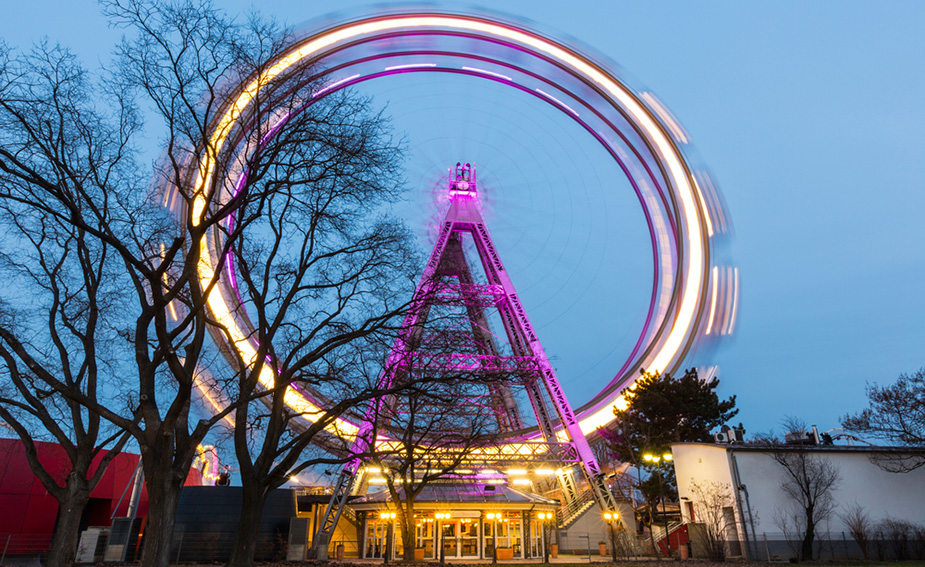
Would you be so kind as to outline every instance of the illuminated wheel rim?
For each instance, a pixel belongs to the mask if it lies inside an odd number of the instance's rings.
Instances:
[[[612,406],[624,404],[620,393],[640,376],[639,370],[675,372],[691,349],[705,337],[731,333],[736,311],[737,273],[733,268],[712,263],[714,242],[728,230],[718,193],[704,173],[695,171],[684,154],[687,136],[652,94],[634,90],[615,72],[570,47],[511,23],[481,17],[432,12],[378,15],[341,24],[297,40],[258,77],[242,85],[213,128],[210,140],[216,155],[227,161],[219,168],[215,158],[207,155],[199,164],[190,183],[197,197],[191,212],[194,225],[201,222],[207,188],[225,182],[214,178],[218,170],[242,177],[247,174],[233,164],[252,128],[247,115],[255,96],[270,84],[276,88],[292,75],[290,89],[324,85],[303,95],[307,105],[348,86],[391,74],[433,72],[462,74],[507,85],[546,101],[580,124],[622,168],[635,190],[647,221],[652,244],[654,272],[650,308],[634,349],[616,375],[599,393],[575,411],[586,435],[613,420]],[[211,312],[227,330],[223,348],[237,350],[241,361],[252,362],[257,352],[249,319],[232,307],[239,304],[231,268],[207,298]],[[285,402],[311,422],[323,413],[323,404],[301,390],[288,389]],[[212,281],[221,237],[215,230],[201,241],[201,282]],[[350,440],[359,428],[343,417],[327,429]],[[289,115],[281,114],[263,128],[269,137],[284,128]],[[266,364],[260,382],[272,386],[274,373]],[[305,69],[321,69],[306,76]],[[219,204],[230,196],[219,196]]]

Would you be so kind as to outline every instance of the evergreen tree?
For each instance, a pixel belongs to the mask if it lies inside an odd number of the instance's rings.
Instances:
[[[712,431],[736,415],[735,396],[721,401],[716,391],[720,383],[718,377],[705,382],[699,378],[696,368],[687,370],[681,378],[675,378],[669,374],[643,372],[643,377],[636,382],[635,388],[625,391],[624,396],[628,404],[626,409],[613,408],[616,418],[613,428],[599,430],[614,456],[641,469],[646,467],[651,473],[644,479],[640,477],[638,488],[651,505],[659,501],[660,495],[657,467],[644,459],[645,454],[663,455],[670,451],[670,444],[676,442],[712,442]],[[676,498],[676,486],[673,467],[662,464],[661,468],[664,496],[669,500]]]

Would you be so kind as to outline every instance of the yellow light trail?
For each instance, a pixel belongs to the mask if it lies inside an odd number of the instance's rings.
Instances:
[[[685,257],[679,259],[679,266],[687,266],[677,314],[661,347],[645,364],[648,371],[663,371],[672,365],[694,323],[704,279],[705,245],[699,207],[702,198],[695,191],[682,158],[650,112],[618,81],[575,53],[544,39],[493,22],[442,15],[409,15],[357,22],[318,36],[297,46],[245,87],[223,115],[210,138],[197,175],[191,214],[194,226],[202,222],[210,191],[214,192],[215,155],[220,154],[232,127],[263,87],[295,65],[305,60],[322,56],[325,49],[365,36],[401,29],[442,29],[470,31],[507,40],[527,46],[570,67],[614,98],[631,117],[633,122],[648,136],[658,159],[664,166],[670,182],[680,200]],[[224,326],[245,364],[253,365],[256,355],[256,350],[238,323],[217,285],[208,298],[209,307],[220,324]],[[620,403],[622,396],[616,395],[604,408],[581,419],[580,426],[585,434],[592,432],[612,419],[611,405]],[[285,395],[286,402],[310,421],[322,415],[323,410],[290,388]],[[215,277],[214,262],[205,236],[200,244],[201,257],[200,280],[205,288]],[[328,429],[342,435],[355,436],[358,427],[343,420],[339,420]],[[260,373],[260,381],[266,387],[273,387],[274,375],[269,367]]]

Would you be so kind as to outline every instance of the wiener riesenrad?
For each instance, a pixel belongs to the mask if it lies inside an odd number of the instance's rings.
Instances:
[[[491,471],[483,485],[512,485],[508,499],[519,503],[509,510],[498,508],[510,530],[478,511],[491,498],[445,501],[442,509],[458,511],[451,533],[425,526],[441,506],[423,507],[418,545],[431,541],[431,558],[444,538],[453,538],[454,557],[484,557],[500,538],[519,538],[520,557],[529,557],[542,545],[524,510],[558,509],[557,521],[564,525],[596,503],[606,513],[621,510],[587,440],[613,419],[613,406],[624,404],[621,394],[645,371],[675,372],[703,340],[731,333],[735,320],[738,272],[716,252],[731,229],[719,194],[708,176],[691,164],[687,134],[652,94],[633,89],[612,67],[561,42],[500,19],[436,12],[407,12],[372,16],[344,22],[299,39],[266,67],[265,76],[241,87],[211,137],[221,158],[231,162],[246,136],[236,136],[239,122],[267,84],[304,78],[303,69],[315,69],[305,105],[348,88],[376,89],[376,80],[446,76],[476,84],[487,82],[539,103],[568,122],[622,174],[618,190],[630,187],[647,231],[652,272],[643,275],[650,286],[644,316],[633,323],[635,340],[589,399],[569,400],[530,316],[531,307],[518,294],[516,275],[510,274],[504,260],[515,252],[497,245],[485,216],[479,176],[491,175],[490,164],[465,162],[435,164],[449,170],[442,196],[439,227],[413,302],[379,380],[401,380],[417,372],[457,372],[470,378],[462,401],[490,409],[495,420],[492,441],[470,455],[471,470]],[[308,530],[317,554],[324,557],[349,498],[364,495],[367,510],[384,509],[388,502],[374,498],[369,488],[377,473],[356,458],[341,472],[327,506]],[[236,291],[232,279],[222,276],[209,301],[213,316],[226,328],[222,350],[238,349],[236,360],[249,360],[255,350],[247,317],[236,311]],[[372,443],[388,443],[388,434],[373,441],[364,435],[372,410],[341,417],[328,430],[345,438],[359,455]],[[202,242],[201,281],[213,280],[211,268],[221,235],[215,233]],[[291,390],[286,400],[306,417],[325,404],[302,390]],[[206,158],[193,178],[198,192],[229,167],[217,167]],[[551,472],[557,486],[555,501],[533,492],[531,478]],[[357,539],[377,541],[383,537],[374,521],[365,520]],[[289,116],[279,112],[265,129],[271,137],[284,129]],[[395,547],[362,545],[361,555],[378,556]],[[481,486],[476,474],[458,480],[466,486]],[[427,321],[440,321],[442,333],[428,332]],[[260,380],[272,386],[271,369]],[[453,335],[451,347],[439,340]]]

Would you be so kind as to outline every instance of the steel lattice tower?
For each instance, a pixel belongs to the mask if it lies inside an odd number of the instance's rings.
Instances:
[[[448,188],[450,205],[437,240],[415,292],[415,298],[389,356],[378,386],[384,388],[401,378],[403,368],[417,357],[417,350],[429,340],[424,327],[433,309],[439,306],[457,306],[461,311],[466,329],[456,328],[467,335],[456,351],[427,357],[427,364],[439,366],[442,371],[457,369],[469,373],[517,375],[518,379],[510,383],[486,380],[486,399],[493,409],[499,433],[505,434],[507,449],[499,448],[494,455],[489,447],[481,457],[494,464],[505,461],[505,455],[515,455],[521,464],[529,460],[560,464],[558,478],[566,504],[578,500],[579,494],[568,467],[577,465],[587,479],[593,497],[604,511],[616,511],[616,503],[547,356],[494,245],[480,210],[475,166],[459,163],[449,171]],[[313,546],[318,558],[326,557],[328,543],[348,496],[363,487],[360,459],[353,459],[341,473],[330,503],[322,518]],[[367,420],[362,424],[354,446],[354,454],[362,454],[371,448],[372,420],[386,400],[377,400],[367,412]],[[491,332],[487,310],[495,310],[505,331],[502,337]],[[482,272],[474,274],[465,252],[467,246],[475,249]],[[518,398],[525,398],[538,426],[539,439],[527,419],[527,409],[518,404]]]

